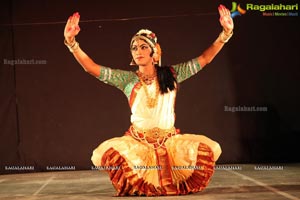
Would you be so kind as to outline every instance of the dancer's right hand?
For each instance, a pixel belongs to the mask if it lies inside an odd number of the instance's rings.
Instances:
[[[70,16],[66,24],[64,31],[64,36],[67,42],[70,43],[74,40],[75,36],[79,34],[80,28],[78,24],[79,24],[80,16],[78,12],[77,12]]]

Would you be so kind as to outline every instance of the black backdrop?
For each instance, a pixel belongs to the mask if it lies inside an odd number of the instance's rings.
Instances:
[[[129,44],[132,35],[142,28],[148,28],[156,33],[163,50],[163,64],[175,64],[196,57],[215,40],[221,30],[218,20],[217,8],[220,2],[231,8],[231,1],[216,1],[192,3],[185,1],[157,3],[153,1],[138,2],[132,1],[115,2],[87,1],[21,1],[13,0],[0,2],[1,58],[0,75],[0,173],[17,173],[6,169],[10,166],[34,166],[34,171],[45,171],[47,166],[74,166],[78,169],[91,169],[90,157],[94,148],[106,139],[122,135],[130,125],[130,112],[126,98],[121,91],[102,83],[86,73],[74,59],[63,43],[64,22],[75,10],[81,13],[81,31],[77,39],[82,47],[97,63],[114,68],[131,70]],[[235,18],[234,36],[215,59],[202,72],[181,84],[176,107],[176,126],[183,132],[203,134],[219,142],[224,151],[218,163],[237,163],[298,162],[300,158],[296,154],[300,131],[299,104],[299,31],[298,27],[299,17],[265,17],[258,11],[248,11],[245,15]],[[267,106],[268,112],[225,112],[224,106]],[[10,62],[23,62],[15,64]]]

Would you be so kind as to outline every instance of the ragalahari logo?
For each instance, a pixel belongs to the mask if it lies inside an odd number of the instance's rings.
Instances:
[[[240,4],[235,3],[237,2],[232,2],[232,7],[230,13],[231,11],[231,17],[234,18],[238,16],[240,16],[246,13],[246,10],[242,9],[240,6]]]

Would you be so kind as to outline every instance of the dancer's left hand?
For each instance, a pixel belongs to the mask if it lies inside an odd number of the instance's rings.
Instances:
[[[223,28],[226,34],[227,33],[232,33],[234,26],[233,20],[232,20],[230,12],[225,6],[221,4],[218,8],[219,13],[220,17],[219,19],[220,23]]]

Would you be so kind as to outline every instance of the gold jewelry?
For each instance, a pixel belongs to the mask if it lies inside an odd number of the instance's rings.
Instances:
[[[158,145],[155,147],[155,146],[152,148],[157,149],[161,147],[165,148],[164,144],[168,138],[173,138],[171,137],[177,134],[175,127],[173,127],[169,129],[161,129],[157,127],[150,129],[142,129],[133,124],[133,125],[130,126],[129,130],[133,138],[134,138],[142,142],[149,144],[154,144]]]
[[[146,75],[141,72],[138,70],[136,72],[139,78],[140,78],[148,85],[152,83],[152,82],[157,76],[156,69],[155,72],[151,75]]]
[[[233,34],[233,32],[229,33],[230,34],[225,33],[224,29],[219,35],[219,38],[222,43],[227,43],[232,36]]]
[[[157,104],[159,92],[159,87],[158,82],[156,76],[156,72],[155,75],[148,76],[141,73],[142,72],[137,71],[137,74],[139,78],[146,95],[147,99],[147,107],[152,108],[154,108]],[[155,85],[155,89],[156,89],[154,97],[150,97],[149,92],[147,86],[148,85],[150,85],[154,80]]]
[[[77,51],[79,48],[79,44],[75,39],[75,37],[71,43],[68,43],[65,38],[64,43],[67,47],[68,47],[69,51],[73,53]]]
[[[65,38],[64,43],[66,46],[73,46],[75,43],[76,41],[74,36],[73,39],[70,43],[69,43]]]

